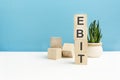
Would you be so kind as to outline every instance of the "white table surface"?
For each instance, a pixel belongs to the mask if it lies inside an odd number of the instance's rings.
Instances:
[[[102,56],[99,58],[89,58],[88,61],[88,65],[78,65],[74,64],[74,59],[72,58],[64,58],[57,60],[53,60],[47,59],[47,52],[0,52],[0,80],[120,80],[120,52],[104,52]]]

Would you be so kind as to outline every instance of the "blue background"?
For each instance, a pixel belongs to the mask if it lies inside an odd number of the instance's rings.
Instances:
[[[52,36],[62,37],[63,41],[63,43],[65,42],[69,43],[74,42],[73,37],[73,18],[74,14],[83,13],[87,13],[88,15],[88,25],[95,19],[100,21],[100,25],[102,29],[103,36],[102,40],[103,44],[103,47],[105,51],[112,50],[120,50],[120,36],[119,38],[120,30],[120,5],[120,1],[118,0],[69,0],[0,0],[0,51],[46,51],[49,46],[50,38]]]

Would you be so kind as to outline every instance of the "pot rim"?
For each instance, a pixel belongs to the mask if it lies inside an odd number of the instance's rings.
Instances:
[[[100,43],[88,43],[88,46],[102,46],[102,45],[101,41]]]

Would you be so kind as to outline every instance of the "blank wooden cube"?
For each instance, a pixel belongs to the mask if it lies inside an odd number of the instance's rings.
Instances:
[[[62,57],[72,58],[74,54],[74,44],[70,43],[64,43],[62,50]]]
[[[85,53],[80,54],[82,53],[78,54],[75,54],[75,64],[86,65],[87,65],[87,54]]]
[[[61,48],[48,48],[48,58],[51,59],[57,60],[55,59],[60,59],[62,55],[61,53],[61,51],[62,53]]]
[[[88,44],[87,39],[82,39],[84,40],[77,40],[73,41],[76,43],[74,43],[75,49],[75,51],[74,49],[75,53],[87,53]]]
[[[51,37],[50,46],[52,48],[62,48],[62,38],[58,37]]]

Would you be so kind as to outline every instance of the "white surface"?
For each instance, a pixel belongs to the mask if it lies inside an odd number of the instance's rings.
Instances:
[[[68,59],[64,58],[57,60],[53,60],[47,59],[47,53],[45,52],[0,52],[0,80],[120,80],[120,52],[104,52],[104,54],[100,57],[102,58],[89,58],[88,61],[88,65],[78,65],[74,64],[74,59],[70,58]]]

